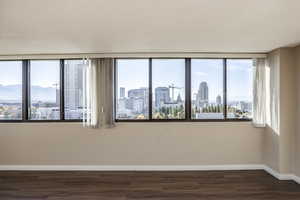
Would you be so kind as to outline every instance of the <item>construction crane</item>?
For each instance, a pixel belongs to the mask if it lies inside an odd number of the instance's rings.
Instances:
[[[173,83],[167,87],[170,87],[168,88],[172,90],[172,101],[175,101],[174,96],[174,90],[177,89],[182,89],[182,87],[173,86],[175,85]]]

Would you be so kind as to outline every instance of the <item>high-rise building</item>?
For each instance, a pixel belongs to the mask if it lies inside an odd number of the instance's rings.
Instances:
[[[57,84],[55,84],[56,90],[55,88],[56,92],[56,105],[59,106],[60,104],[60,92],[59,85]]]
[[[124,87],[120,87],[120,98],[125,98],[125,88]]]
[[[65,105],[71,110],[75,110],[82,107],[83,105],[83,68],[82,64],[70,64],[66,63],[65,70]]]
[[[216,103],[217,105],[221,105],[222,103],[222,99],[220,95],[219,94],[216,98]]]
[[[209,91],[208,87],[207,82],[201,82],[199,86],[199,88],[196,98],[196,105],[199,107],[201,107],[205,105],[206,104],[208,104],[208,99]]]
[[[145,88],[141,88],[137,89],[132,89],[128,91],[128,98],[144,98],[146,95],[147,89]]]
[[[132,110],[135,112],[146,112],[148,103],[148,89],[146,88],[141,88],[137,89],[133,89],[128,91],[128,100],[126,106],[127,109]],[[138,105],[138,106],[136,105],[137,103]]]
[[[155,105],[156,107],[160,107],[162,104],[171,102],[170,95],[170,89],[167,87],[159,87],[155,88]]]

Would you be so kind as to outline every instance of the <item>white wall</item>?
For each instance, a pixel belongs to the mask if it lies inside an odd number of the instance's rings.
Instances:
[[[297,93],[297,114],[296,112],[297,119],[296,117],[297,122],[295,138],[294,143],[295,147],[295,151],[294,155],[295,163],[294,171],[297,176],[300,177],[300,125],[299,121],[300,117],[300,104],[299,106],[300,98],[300,46],[299,46],[295,49],[296,63],[297,67],[297,71],[296,76],[298,77],[297,80],[296,85]]]
[[[267,102],[267,125],[264,132],[263,137],[263,162],[274,170],[278,171],[280,170],[279,153],[279,111],[280,111],[279,106],[271,103],[271,95],[267,94],[266,96],[270,96],[269,100],[270,102]],[[267,73],[269,73],[270,78],[267,91],[272,93],[279,103],[279,96],[274,94],[279,92],[279,84],[273,76],[279,76],[280,67],[280,53],[279,49],[274,51],[270,52],[267,58],[268,68]],[[271,117],[271,112],[274,113]],[[278,77],[277,81],[280,78]]]
[[[274,128],[271,119],[265,131],[263,139],[263,157],[264,163],[273,169],[283,174],[295,173],[299,168],[295,165],[298,161],[296,149],[300,144],[296,143],[296,130],[298,118],[297,117],[297,110],[299,99],[297,102],[297,80],[300,81],[296,74],[297,70],[295,52],[296,48],[280,48],[269,53],[267,60],[270,68],[271,90],[273,89],[272,96],[275,90],[279,93],[278,97],[279,107],[278,112],[275,112],[275,118],[278,118],[278,128]],[[279,75],[277,84],[274,84],[275,76]],[[274,109],[268,101],[267,105],[270,106],[270,110]],[[278,73],[273,73],[276,69]]]
[[[198,165],[231,164],[262,164],[262,145],[263,129],[253,128],[250,122],[208,122],[202,123],[198,122],[192,123],[185,122],[181,123],[169,123],[120,123],[116,128],[104,130],[95,130],[82,128],[81,124],[71,123],[38,123],[16,124],[0,124],[0,165],[116,165]]]
[[[294,173],[300,176],[300,126],[298,122],[300,117],[300,107],[298,103],[300,99],[300,47],[297,48],[285,48],[274,51],[269,54],[268,59],[272,66],[277,66],[280,70],[279,99],[280,103],[279,110],[279,130],[275,131],[269,126],[265,129],[253,127],[250,122],[189,122],[175,123],[169,122],[163,123],[119,123],[115,129],[95,130],[83,128],[80,123],[0,123],[0,165],[133,165],[208,165],[241,164],[266,164],[281,173]]]
[[[295,106],[297,105],[296,96],[296,68],[294,52],[296,50],[293,48],[281,48],[280,51],[281,56],[280,57],[280,173],[291,173],[294,169],[294,161],[295,145],[294,145],[296,130],[296,111]]]

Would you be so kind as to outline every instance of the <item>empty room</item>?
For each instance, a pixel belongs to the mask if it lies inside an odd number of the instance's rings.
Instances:
[[[300,0],[102,0],[0,0],[0,200],[174,200],[300,200]]]

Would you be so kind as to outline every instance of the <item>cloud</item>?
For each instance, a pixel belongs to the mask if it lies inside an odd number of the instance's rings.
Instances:
[[[207,76],[208,74],[204,72],[195,72],[196,75],[201,76]]]

